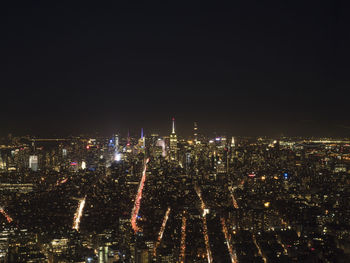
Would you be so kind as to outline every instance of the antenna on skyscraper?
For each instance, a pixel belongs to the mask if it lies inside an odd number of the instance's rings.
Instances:
[[[128,128],[127,142],[127,146],[130,146],[130,135],[129,130]]]
[[[195,144],[197,142],[198,138],[198,127],[197,122],[194,122],[194,138]]]
[[[172,133],[175,134],[175,119],[173,116],[172,121]]]

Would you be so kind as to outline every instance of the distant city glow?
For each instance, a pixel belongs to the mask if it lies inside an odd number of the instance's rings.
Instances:
[[[100,136],[88,144],[86,137],[67,139],[48,146],[25,144],[26,140],[18,137],[14,140],[0,139],[0,164],[2,179],[0,183],[2,198],[0,205],[0,221],[5,229],[0,235],[6,239],[13,232],[15,238],[8,243],[12,246],[22,243],[22,234],[36,237],[32,230],[45,232],[56,229],[43,244],[43,249],[52,249],[53,256],[65,254],[77,245],[88,248],[83,256],[87,262],[106,261],[108,257],[125,262],[146,258],[153,262],[223,262],[254,261],[269,262],[270,251],[278,258],[291,259],[300,255],[298,251],[288,249],[299,246],[312,247],[334,232],[346,210],[346,184],[348,180],[350,153],[343,143],[322,145],[286,137],[275,144],[268,138],[231,137],[213,136],[209,138],[196,132],[188,137],[177,137],[176,133],[165,135],[153,134],[146,138],[141,128],[141,139],[134,137],[112,137]],[[315,237],[315,228],[303,229],[303,222],[298,221],[300,209],[304,211],[302,218],[306,222],[314,222],[318,233]],[[314,190],[321,194],[320,198],[312,198]],[[4,250],[0,252],[0,258],[6,258]],[[115,146],[114,142],[120,139],[120,146]],[[350,235],[338,232],[346,238]],[[197,145],[199,135],[202,143]]]
[[[350,263],[350,58],[350,25],[346,6],[334,1],[187,1],[183,4],[176,1],[110,1],[5,1],[3,5],[2,36],[3,66],[0,96],[0,263],[291,263]]]

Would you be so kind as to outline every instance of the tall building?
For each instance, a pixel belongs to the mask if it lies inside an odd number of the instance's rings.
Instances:
[[[115,134],[114,137],[115,143],[114,141],[115,147],[116,148],[120,147],[119,146],[119,138],[118,134]]]
[[[33,171],[37,171],[38,169],[38,156],[36,155],[33,155],[29,156],[29,168]]]
[[[155,145],[155,152],[156,156],[160,156],[165,157],[166,155],[166,149],[164,140],[160,138],[159,137]]]
[[[231,139],[231,147],[234,148],[235,146],[235,139],[233,136]]]
[[[131,142],[130,133],[128,129],[127,141],[125,149],[124,147],[124,152],[125,152],[129,155],[132,153],[133,149],[132,144],[131,146]]]
[[[170,159],[173,160],[177,160],[177,136],[175,132],[175,118],[172,118],[172,131],[170,135]]]
[[[151,255],[148,249],[144,248],[145,249],[138,249],[136,250],[136,254],[135,259],[137,260],[134,262],[139,263],[150,263],[151,261]]]
[[[6,168],[6,162],[4,161],[3,160],[1,156],[1,152],[0,155],[0,170],[5,170]]]
[[[148,142],[147,144],[148,148],[150,146],[152,146],[152,147],[156,145],[158,138],[159,140],[159,135],[154,133],[153,134],[152,133],[147,141]]]
[[[145,139],[143,131],[143,128],[141,128],[141,136],[139,140],[139,147],[143,149],[144,147],[145,149]]]
[[[128,128],[127,141],[127,145],[125,146],[130,147],[131,145],[130,136],[130,132]]]
[[[194,143],[197,144],[198,138],[198,127],[197,122],[194,122]]]
[[[101,246],[100,248],[99,246],[98,255],[98,263],[108,263],[108,246]]]

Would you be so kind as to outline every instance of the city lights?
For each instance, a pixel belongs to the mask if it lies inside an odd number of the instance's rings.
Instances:
[[[1,201],[0,220],[3,224],[0,230],[0,259],[9,255],[20,256],[15,250],[9,250],[9,246],[25,248],[29,251],[22,263],[36,257],[38,262],[46,262],[50,258],[59,259],[63,256],[72,261],[82,255],[89,262],[127,261],[198,262],[266,262],[283,258],[292,260],[297,255],[301,257],[311,252],[316,255],[320,248],[333,254],[334,240],[343,239],[350,235],[346,229],[336,230],[346,217],[346,198],[349,167],[345,156],[350,155],[350,147],[333,142],[315,146],[313,142],[308,146],[305,141],[279,140],[273,149],[268,147],[272,140],[262,138],[249,138],[218,136],[205,137],[201,134],[198,123],[194,124],[193,135],[188,138],[178,137],[173,118],[166,137],[155,133],[146,136],[141,128],[141,138],[133,137],[131,131],[125,136],[115,134],[100,138],[87,137],[62,140],[35,139],[44,142],[44,146],[12,145],[22,140],[17,139],[3,150],[0,146]],[[44,238],[41,246],[36,246],[39,229]],[[337,251],[340,257],[347,258],[340,247]],[[304,227],[305,222],[314,222],[314,226]],[[90,148],[86,150],[87,141]]]
[[[334,1],[147,1],[114,1],[108,4],[102,1],[4,1],[2,6],[0,120],[0,263],[215,263],[350,262],[350,58],[349,16],[347,7]]]
[[[140,229],[137,225],[137,222],[136,222],[140,207],[141,203],[142,195],[144,184],[146,180],[147,163],[149,162],[149,159],[146,159],[145,162],[143,171],[141,179],[137,193],[135,200],[134,206],[132,211],[131,222],[132,227],[135,233],[139,231],[140,231]]]
[[[74,216],[73,225],[73,229],[79,231],[80,224],[81,218],[82,217],[85,204],[86,200],[86,197],[82,198],[84,199],[79,199],[78,207]]]

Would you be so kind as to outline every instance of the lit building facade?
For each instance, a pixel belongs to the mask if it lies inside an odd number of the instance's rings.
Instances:
[[[172,160],[176,161],[177,159],[177,142],[178,144],[177,136],[175,130],[175,118],[172,118],[172,131],[170,135],[170,160]]]

